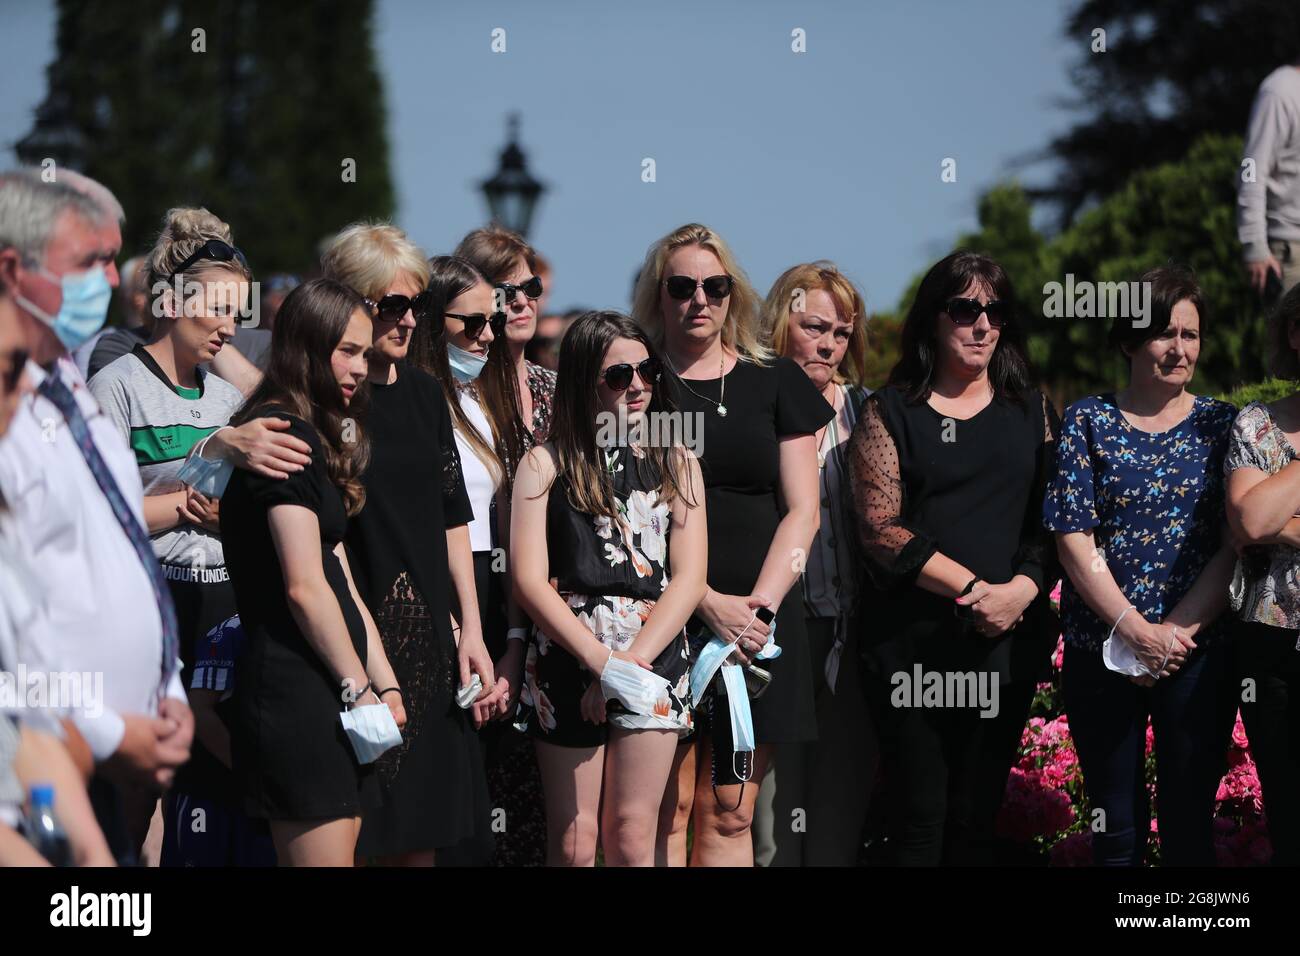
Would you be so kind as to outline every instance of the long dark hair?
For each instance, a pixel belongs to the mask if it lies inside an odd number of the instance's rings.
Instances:
[[[230,421],[235,426],[258,417],[271,404],[311,423],[322,439],[327,470],[332,482],[341,490],[348,516],[356,515],[364,505],[365,490],[360,478],[369,462],[369,443],[362,425],[369,397],[369,388],[364,382],[354,394],[350,405],[345,407],[330,361],[356,310],[367,311],[364,300],[348,286],[331,279],[313,279],[295,288],[285,299],[276,317],[268,368],[260,383]]]
[[[408,360],[436,378],[441,386],[456,428],[461,432],[495,479],[513,479],[513,467],[523,455],[522,419],[514,372],[503,335],[496,337],[488,348],[487,363],[472,386],[491,428],[492,445],[485,442],[460,405],[459,386],[451,372],[447,354],[446,334],[441,322],[435,323],[440,331],[434,332],[428,322],[417,323],[408,352]],[[430,277],[425,290],[432,295],[431,312],[441,319],[450,303],[486,278],[468,260],[455,256],[436,256],[429,259]]]
[[[958,250],[936,263],[922,279],[902,329],[899,360],[892,369],[887,383],[901,390],[909,402],[925,402],[932,390],[937,369],[938,353],[936,321],[950,299],[962,295],[972,282],[988,287],[994,299],[1007,303],[1010,321],[1002,327],[987,371],[996,396],[1020,403],[1033,384],[1025,350],[1023,315],[1017,307],[1013,288],[1005,271],[996,261],[980,253]]]
[[[631,317],[615,311],[589,311],[576,318],[561,341],[554,406],[554,420],[549,439],[557,454],[557,474],[567,479],[569,503],[581,513],[618,519],[617,499],[597,441],[597,387],[602,365],[610,345],[617,339],[632,339],[642,344],[650,357],[662,361],[662,356],[643,329]],[[626,466],[641,469],[648,488],[660,490],[660,501],[672,501],[683,491],[678,480],[678,466],[685,451],[679,444],[665,447],[652,441],[643,460],[632,456]],[[674,413],[679,411],[667,373],[653,389],[645,413]]]

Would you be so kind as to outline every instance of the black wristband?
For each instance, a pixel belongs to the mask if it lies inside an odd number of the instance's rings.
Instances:
[[[385,694],[389,692],[396,691],[401,696],[401,691],[399,687],[394,686],[377,692],[377,696],[381,698]]]
[[[957,597],[963,597],[967,595],[971,592],[978,581],[982,579],[977,576],[971,579],[971,580],[960,593]]]

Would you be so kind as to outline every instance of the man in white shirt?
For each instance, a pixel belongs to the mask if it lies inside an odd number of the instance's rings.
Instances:
[[[1245,146],[1237,206],[1238,232],[1251,285],[1262,294],[1280,294],[1300,282],[1300,62],[1275,69],[1261,84],[1251,110]]]
[[[30,556],[43,592],[35,597],[45,618],[55,666],[67,671],[102,673],[102,713],[74,712],[73,720],[95,757],[98,781],[114,783],[130,839],[139,847],[157,791],[170,785],[175,769],[187,760],[194,723],[180,679],[176,654],[174,614],[165,586],[157,590],[158,568],[148,566],[138,539],[144,528],[142,487],[133,454],[93,399],[68,353],[102,326],[108,303],[102,287],[118,284],[114,260],[121,246],[120,207],[103,186],[63,171],[55,183],[43,182],[40,173],[23,171],[0,175],[0,280],[18,303],[34,392],[25,398],[0,446],[0,490],[12,513],[19,544]]]

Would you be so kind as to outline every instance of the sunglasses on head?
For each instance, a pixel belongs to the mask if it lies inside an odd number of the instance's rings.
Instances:
[[[482,313],[466,314],[445,313],[443,317],[458,319],[464,324],[464,334],[469,338],[477,341],[485,325],[490,324],[494,335],[498,337],[503,333],[506,322],[506,314],[502,312],[494,312],[489,316]]]
[[[658,383],[662,373],[663,365],[658,359],[648,358],[639,364],[623,363],[615,364],[606,369],[603,374],[603,380],[608,387],[621,393],[631,385],[634,371],[641,379],[645,385],[652,386]]]
[[[514,300],[516,293],[522,291],[527,298],[533,300],[540,298],[544,290],[542,280],[537,276],[533,276],[521,284],[516,285],[507,282],[495,283],[494,288],[502,291],[503,297],[501,301],[503,305],[508,304]]]
[[[987,315],[990,327],[1001,328],[1010,321],[1009,306],[1001,300],[993,300],[982,306],[976,299],[964,297],[954,297],[945,304],[945,312],[956,325],[965,327],[974,326],[982,313]]]
[[[687,276],[676,275],[665,278],[665,286],[670,297],[677,300],[688,300],[694,297],[697,288],[702,286],[706,295],[713,299],[720,299],[729,296],[732,286],[732,277],[724,274],[709,277],[700,280]]]
[[[427,321],[432,313],[433,293],[425,290],[413,297],[400,294],[390,294],[384,296],[376,302],[370,299],[365,299],[373,314],[382,321],[395,323],[400,321],[409,310],[417,321]]]
[[[0,382],[7,394],[14,391],[24,371],[29,358],[29,352],[24,349],[14,349],[9,354],[9,367],[0,376]]]
[[[221,262],[237,261],[247,269],[247,262],[242,252],[237,248],[221,240],[215,239],[208,239],[197,250],[183,260],[173,271],[172,276],[179,275],[200,260],[207,260]]]

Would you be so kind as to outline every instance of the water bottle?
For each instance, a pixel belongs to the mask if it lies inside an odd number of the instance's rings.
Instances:
[[[24,835],[37,851],[54,867],[72,866],[71,852],[67,837],[54,811],[54,786],[46,784],[30,787],[29,810],[23,822]]]

